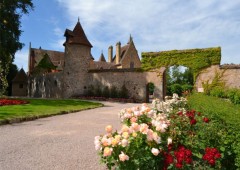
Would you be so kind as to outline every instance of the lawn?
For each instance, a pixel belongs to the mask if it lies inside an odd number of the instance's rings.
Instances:
[[[1,124],[24,121],[24,120],[28,120],[55,115],[68,113],[78,111],[94,108],[99,107],[103,106],[102,105],[101,103],[97,103],[72,99],[63,100],[57,99],[22,99],[29,101],[29,104],[18,105],[0,106],[0,124]]]
[[[232,103],[228,100],[220,98],[205,95],[203,94],[197,93],[192,95],[188,98],[188,102],[190,106],[190,107],[202,112],[211,116],[216,116],[225,121],[227,124],[237,126],[235,127],[240,127],[240,104],[236,104],[236,105]]]

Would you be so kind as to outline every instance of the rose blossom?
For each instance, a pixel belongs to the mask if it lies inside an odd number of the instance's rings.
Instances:
[[[126,147],[128,144],[128,140],[127,139],[123,139],[121,143],[123,147]]]
[[[148,134],[147,133],[149,129],[148,130],[148,125],[144,123],[140,125],[140,132],[144,134]]]
[[[113,150],[112,148],[106,147],[105,146],[103,156],[106,157],[111,155]]]
[[[160,151],[158,149],[154,148],[152,148],[151,151],[153,155],[157,156],[158,155]]]
[[[121,153],[119,156],[120,161],[125,162],[123,161],[129,160],[129,156],[125,154],[122,152]]]
[[[129,137],[129,133],[127,132],[123,132],[122,136],[125,140],[126,139]]]
[[[105,127],[105,129],[107,133],[111,133],[113,128],[112,125],[109,125]]]
[[[168,141],[168,145],[171,144],[172,144],[172,138],[168,138],[167,141]]]

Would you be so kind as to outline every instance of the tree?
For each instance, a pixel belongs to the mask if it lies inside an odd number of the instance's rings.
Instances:
[[[33,7],[32,0],[0,0],[0,94],[1,96],[5,92],[8,85],[7,80],[7,76],[9,71],[9,67],[11,63],[13,63],[16,51],[22,49],[22,48],[24,44],[19,41],[19,38],[22,32],[20,29],[21,22],[20,21],[22,14],[26,14],[30,12],[29,11],[33,9]]]
[[[193,87],[194,82],[193,77],[193,73],[191,68],[185,68],[184,70],[182,66],[172,66],[166,70],[167,86],[167,95],[171,95],[174,93],[179,93],[177,94],[181,95],[182,91],[187,91],[187,90],[191,91]]]
[[[11,94],[12,90],[12,80],[14,79],[18,72],[18,68],[17,65],[16,65],[12,63],[11,63],[9,67],[9,71],[7,77],[8,86],[7,91],[8,96],[11,96],[12,92]]]

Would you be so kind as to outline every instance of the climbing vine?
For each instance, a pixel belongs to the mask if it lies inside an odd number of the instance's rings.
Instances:
[[[169,67],[175,65],[180,65],[191,68],[193,70],[194,78],[195,79],[201,70],[212,65],[215,65],[220,64],[221,58],[221,48],[219,47],[214,47],[216,48],[195,49],[180,50],[176,50],[157,52],[143,52],[142,55],[142,61],[141,59],[142,64],[142,68],[147,71],[147,70],[156,69],[162,67]]]
[[[36,67],[34,68],[33,73],[33,74],[37,75],[41,73],[50,72],[51,72],[52,68],[53,70],[56,69],[56,65],[55,67],[54,65],[51,61],[48,55],[49,54],[44,54],[43,57]]]

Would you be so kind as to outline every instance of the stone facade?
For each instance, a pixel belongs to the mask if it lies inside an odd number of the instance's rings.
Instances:
[[[60,71],[59,73],[51,73],[35,76],[29,76],[28,81],[28,96],[31,97],[50,98],[62,98],[62,94],[63,86],[62,81],[63,83],[63,75]]]
[[[240,66],[238,65],[212,65],[212,66],[205,69],[201,71],[201,72],[198,76],[195,84],[196,90],[201,92],[203,88],[203,83],[207,83],[211,84],[216,74],[220,74],[221,75],[221,79],[224,83],[227,89],[228,88],[236,88],[240,89]]]
[[[28,79],[26,74],[24,70],[22,68],[17,74],[13,80],[12,81],[12,96],[27,96],[27,79]]]
[[[32,97],[53,98],[68,98],[88,95],[89,88],[94,87],[99,87],[102,89],[105,87],[116,87],[119,91],[123,85],[126,87],[129,97],[137,102],[146,102],[148,98],[147,84],[151,82],[155,84],[155,90],[154,97],[162,98],[162,83],[156,72],[144,72],[140,70],[141,64],[137,51],[131,36],[127,44],[122,47],[119,41],[116,46],[116,55],[113,57],[113,50],[110,45],[109,49],[108,63],[102,53],[98,61],[94,61],[91,52],[92,45],[88,40],[79,21],[73,30],[73,31],[66,29],[64,36],[67,38],[64,44],[65,48],[64,53],[51,51],[50,50],[34,49],[30,47],[29,62],[28,96]],[[55,69],[42,69],[43,62],[47,66],[55,66]],[[34,74],[37,70],[41,70],[40,74]],[[45,62],[41,61],[44,59],[45,55]]]
[[[100,70],[102,71],[95,70],[91,70],[89,85],[88,87],[92,86],[96,87],[99,86],[103,88],[107,86],[110,90],[112,86],[116,87],[119,92],[124,84],[127,89],[129,97],[133,99],[137,102],[146,102],[147,94],[148,96],[147,89],[147,84],[151,82],[154,83],[155,87],[154,92],[154,97],[157,98],[162,98],[162,82],[160,78],[158,76],[157,72],[144,72],[134,71],[131,69],[112,69],[108,70]]]

